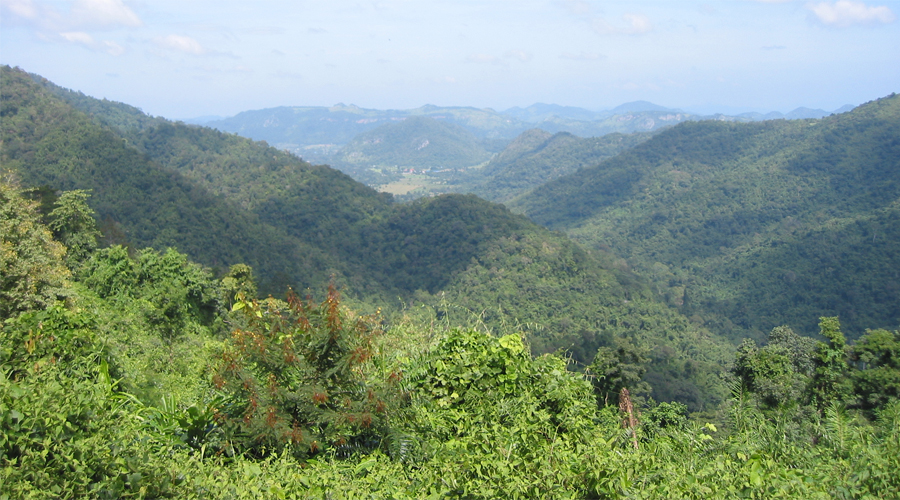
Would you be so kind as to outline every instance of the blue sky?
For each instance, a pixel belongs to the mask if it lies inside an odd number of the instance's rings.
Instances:
[[[286,105],[332,105],[339,102],[380,109],[408,109],[427,104],[505,108],[542,102],[601,109],[636,100],[647,100],[665,106],[707,111],[788,111],[801,106],[829,110],[878,98],[900,89],[900,0],[863,1],[731,0],[713,1],[469,0],[289,1],[169,0],[0,0],[0,63],[17,66],[89,95],[130,103],[151,114],[180,119],[208,115],[230,116],[244,110]]]

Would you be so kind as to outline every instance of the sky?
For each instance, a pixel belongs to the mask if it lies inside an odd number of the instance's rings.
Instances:
[[[377,109],[411,109],[424,105],[489,107],[498,110],[541,102],[599,110],[638,100],[698,112],[789,111],[801,106],[831,111],[847,104],[857,105],[900,90],[900,0],[857,1],[749,0],[694,1],[650,0],[608,1],[578,0],[390,0],[368,1],[318,0],[0,0],[0,63],[18,67],[85,94],[132,104],[152,115],[175,119],[234,115],[241,111],[279,106],[327,106],[342,103]]]

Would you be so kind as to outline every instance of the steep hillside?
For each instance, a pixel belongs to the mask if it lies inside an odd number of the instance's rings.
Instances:
[[[600,137],[582,138],[563,132],[552,135],[540,130],[531,130],[524,133],[465,184],[470,191],[491,201],[505,202],[549,181],[574,172],[581,168],[593,166],[620,153],[648,139],[649,134],[610,134]]]
[[[684,123],[612,159],[545,185],[512,204],[538,222],[559,229],[596,248],[607,248],[623,256],[676,304],[734,336],[759,335],[782,323],[813,334],[818,316],[839,314],[850,336],[859,336],[865,329],[900,325],[899,253],[887,250],[900,244],[896,222],[900,182],[900,98],[892,95],[842,114],[818,120],[778,121],[744,124],[713,122]]]
[[[383,125],[357,136],[339,152],[336,158],[337,162],[366,167],[370,166],[426,169],[465,168],[485,162],[490,158],[490,154],[472,133],[459,126],[443,122],[424,116],[414,116],[395,123]]]
[[[586,252],[567,238],[540,227],[498,205],[467,195],[447,195],[399,206],[391,216],[370,229],[360,255],[369,261],[367,272],[379,280],[396,284],[399,296],[407,297],[411,304],[422,303],[433,306],[438,320],[500,331],[511,327],[524,334],[536,353],[566,350],[580,368],[590,363],[598,348],[624,341],[640,347],[650,360],[646,379],[652,380],[653,396],[659,400],[679,400],[695,410],[713,407],[727,395],[719,375],[732,347],[708,331],[693,324],[675,310],[656,301],[647,283],[623,267],[622,261],[603,251]]]
[[[91,205],[97,212],[106,233],[114,242],[161,248],[175,246],[206,265],[223,268],[242,261],[253,265],[262,279],[264,289],[279,288],[290,283],[319,283],[328,278],[323,270],[338,265],[332,256],[260,220],[259,216],[240,207],[238,201],[230,201],[209,191],[199,182],[160,165],[127,144],[111,130],[98,125],[87,115],[76,110],[36,84],[25,72],[4,67],[2,71],[2,152],[0,158],[4,168],[16,171],[24,184],[34,186],[47,185],[54,189],[91,189]]]
[[[331,278],[362,308],[381,306],[393,314],[410,314],[425,307],[454,324],[493,328],[514,326],[527,336],[535,352],[567,349],[582,366],[588,364],[599,347],[626,343],[654,358],[649,372],[657,399],[680,399],[696,411],[712,407],[726,395],[719,374],[727,361],[729,349],[722,341],[657,301],[647,284],[623,267],[621,260],[603,251],[586,252],[562,235],[547,230],[501,206],[471,196],[447,195],[402,206],[328,167],[314,166],[263,144],[213,130],[142,117],[129,108],[40,84],[24,72],[3,67],[2,158],[4,168],[15,169],[25,185],[47,185],[51,189],[90,189],[93,195],[87,202],[100,214],[107,235],[120,234],[135,246],[176,247],[200,262],[223,270],[238,262],[250,263],[262,283],[261,292],[282,295],[287,286],[319,290]],[[93,117],[72,107],[92,109]]]

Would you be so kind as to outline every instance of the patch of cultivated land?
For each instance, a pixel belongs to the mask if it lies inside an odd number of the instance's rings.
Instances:
[[[377,187],[376,189],[382,192],[386,192],[395,195],[405,195],[415,190],[422,189],[431,190],[437,184],[426,175],[416,174],[404,174],[403,179],[383,185]]]

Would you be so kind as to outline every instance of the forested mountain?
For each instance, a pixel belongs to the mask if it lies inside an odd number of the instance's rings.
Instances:
[[[772,329],[764,346],[746,339],[738,349],[660,300],[660,281],[647,281],[609,250],[585,249],[566,237],[474,195],[445,195],[401,205],[327,167],[311,165],[260,142],[145,116],[134,108],[73,93],[20,70],[3,67],[0,73],[0,483],[9,498],[726,498],[881,498],[899,488],[900,444],[900,331],[874,330],[848,343],[836,317],[819,319],[820,343],[782,326]],[[724,153],[763,151],[744,136],[769,137],[772,148],[783,149],[800,137],[811,152],[828,145],[838,148],[812,165],[788,154],[801,173],[819,169],[803,189],[818,189],[843,219],[819,218],[817,229],[876,243],[896,227],[895,178],[882,172],[879,161],[895,168],[896,129],[889,126],[896,102],[887,100],[854,115],[855,134],[827,122],[790,124],[791,140],[707,124],[674,129],[708,141],[710,126],[726,138],[708,154],[673,139],[666,153],[689,154],[692,163],[677,168],[711,177]],[[526,157],[554,138],[535,130],[502,155]],[[600,169],[626,156],[661,155],[657,137],[600,164]],[[862,174],[880,184],[864,194],[846,185]],[[870,168],[858,174],[851,166],[860,159],[849,145],[865,146]],[[803,233],[782,220],[784,232],[828,239],[832,234]],[[844,213],[871,212],[871,227]],[[654,174],[622,167],[624,179]],[[831,135],[808,134],[813,126]]]
[[[482,142],[473,134],[460,126],[440,121],[424,116],[413,116],[397,122],[383,125],[358,135],[337,153],[334,158],[335,166],[346,171],[367,169],[371,167],[394,170],[401,169],[457,169],[476,166],[490,159],[491,153],[486,150]]]
[[[693,410],[709,408],[724,397],[724,386],[718,377],[728,356],[726,344],[668,307],[659,304],[647,284],[622,268],[618,259],[601,251],[586,253],[569,240],[503,208],[471,196],[449,195],[406,205],[391,204],[389,195],[381,194],[328,167],[312,165],[266,145],[210,129],[139,117],[133,108],[92,99],[45,83],[40,85],[22,71],[3,68],[4,88],[3,165],[17,171],[26,185],[91,190],[90,206],[98,213],[105,234],[139,247],[176,247],[201,263],[224,270],[237,263],[250,263],[263,292],[281,296],[288,286],[320,290],[330,278],[363,307],[392,309],[426,303],[458,324],[478,324],[492,328],[513,324],[527,335],[535,353],[567,348],[582,367],[590,363],[598,347],[625,343],[642,354],[655,398],[684,401]],[[74,106],[93,112],[92,117],[77,110]]]
[[[492,153],[498,153],[520,134],[535,128],[552,133],[563,133],[597,141],[604,135],[654,132],[683,122],[710,119],[731,122],[747,122],[788,118],[819,118],[829,115],[827,111],[799,108],[787,114],[777,113],[703,116],[642,101],[636,101],[603,111],[592,111],[577,107],[537,104],[524,108],[511,108],[503,112],[467,107],[441,107],[429,105],[409,110],[375,110],[341,104],[331,107],[283,107],[243,112],[233,117],[205,123],[221,130],[260,140],[313,162],[329,164],[368,185],[402,197],[406,200],[449,192],[470,192],[498,201],[505,201],[557,176],[584,161],[571,158],[555,158],[553,170],[525,164],[524,180],[513,168],[506,177],[484,177],[478,170],[464,168],[481,163]],[[616,149],[606,149],[600,156],[616,153]],[[443,138],[433,144],[429,136]],[[589,164],[603,158],[586,158]],[[834,113],[846,111],[852,107],[845,106]],[[533,160],[539,163],[546,161],[537,156]],[[85,105],[86,111],[99,104]],[[399,166],[416,169],[403,171]],[[422,170],[433,169],[422,176]]]
[[[67,191],[43,209],[7,173],[0,181],[0,379],[0,479],[9,498],[248,498],[269,497],[406,498],[604,498],[884,498],[900,488],[896,472],[900,464],[900,365],[892,354],[900,345],[900,331],[877,330],[848,345],[835,317],[820,320],[821,343],[797,335],[785,326],[774,329],[763,348],[748,340],[738,348],[730,375],[737,381],[726,411],[687,415],[681,403],[657,403],[632,396],[644,390],[642,349],[621,338],[600,348],[585,374],[569,372],[566,359],[556,355],[530,356],[515,325],[505,325],[495,337],[471,328],[452,328],[448,316],[405,318],[387,325],[382,314],[358,315],[341,303],[340,293],[331,286],[321,303],[289,293],[286,301],[254,299],[254,284],[247,266],[234,266],[221,281],[174,250],[97,248],[96,228],[86,191]],[[516,262],[484,259],[484,273]],[[584,263],[570,252],[560,252],[566,267]],[[490,283],[471,275],[474,287]]]
[[[581,168],[592,166],[648,139],[650,135],[641,133],[625,134],[614,133],[599,137],[583,138],[564,132],[554,134],[538,129],[532,129],[519,136],[483,168],[473,172],[454,189],[465,190],[492,201],[505,202],[551,180],[576,171]]]
[[[224,268],[241,261],[256,268],[264,290],[281,289],[290,284],[308,286],[326,281],[330,272],[345,270],[330,251],[324,251],[320,241],[336,234],[314,215],[322,210],[332,214],[331,223],[350,224],[339,215],[349,200],[332,207],[326,207],[344,189],[368,192],[373,203],[388,204],[384,197],[327,167],[313,167],[287,154],[240,138],[170,123],[159,119],[147,120],[130,113],[128,109],[68,92],[77,105],[93,105],[94,120],[39,86],[24,72],[3,68],[3,166],[17,171],[26,185],[66,189],[91,189],[91,202],[111,242],[163,248],[174,245],[206,265]],[[265,204],[272,197],[259,193],[260,189],[275,190],[289,197],[292,191],[315,190],[319,204],[305,197],[306,206],[291,205],[294,210],[308,210],[306,234],[302,239],[266,222],[265,218],[277,218]],[[112,128],[98,125],[99,119],[127,128],[126,141]],[[288,174],[295,184],[280,181]],[[167,142],[179,147],[165,148]]]
[[[515,107],[504,110],[503,114],[528,123],[539,123],[554,116],[567,119],[586,121],[594,120],[607,113],[592,111],[583,108],[568,106],[563,106],[552,104],[537,103],[524,108]]]
[[[814,333],[817,316],[838,315],[852,338],[867,329],[900,325],[900,253],[891,250],[900,244],[900,97],[893,95],[858,107],[854,111],[817,120],[775,121],[756,123],[691,122],[674,127],[606,162],[553,181],[514,202],[513,206],[544,225],[564,230],[583,243],[621,255],[686,314],[707,320],[714,330],[736,336],[758,336],[783,323],[805,333]]]
[[[247,111],[230,118],[208,122],[207,126],[258,140],[264,140],[273,145],[314,161],[333,161],[333,155],[359,135],[379,127],[412,117],[428,117],[445,123],[462,127],[489,145],[489,149],[496,149],[492,140],[499,140],[500,146],[527,127],[492,110],[463,107],[441,107],[429,105],[409,110],[379,110],[360,108],[354,105],[339,104],[331,107],[284,107]]]

